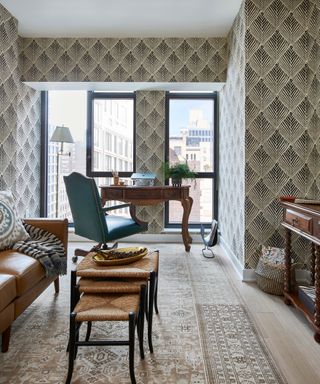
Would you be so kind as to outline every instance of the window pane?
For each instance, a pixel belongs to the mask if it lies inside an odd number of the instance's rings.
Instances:
[[[86,135],[87,113],[87,93],[83,91],[50,91],[48,95],[48,156],[47,215],[52,218],[55,217],[67,218],[72,223],[72,218],[63,180],[63,176],[75,171],[85,174],[86,170]],[[51,142],[50,140],[56,127],[63,125],[69,128],[74,142],[73,144],[63,143],[62,154],[57,155],[61,150],[61,142]]]
[[[198,175],[195,186],[190,188],[190,194],[194,201],[189,220],[190,224],[211,223],[214,209],[213,205],[214,197],[213,181],[215,164],[214,163],[214,120],[214,111],[215,95],[209,98],[193,97],[190,94],[183,97],[169,96],[169,133],[166,144],[168,149],[168,159],[170,164],[187,162],[191,170],[200,173],[208,173],[205,179],[203,174]],[[182,218],[182,211],[180,202],[170,202],[168,205],[168,224],[176,225],[181,224]],[[190,184],[190,180],[183,183]]]
[[[189,224],[196,223],[209,223],[212,221],[213,203],[213,179],[209,178],[199,178],[191,183],[185,181],[181,184],[186,185],[191,185],[190,190],[190,195],[193,199],[193,204],[191,212],[189,219]],[[169,201],[169,224],[181,224],[182,220],[183,210],[180,202],[176,201]]]
[[[93,141],[94,145],[92,152],[93,159],[92,164],[92,171],[109,172],[115,170],[119,172],[124,171],[133,171],[133,157],[134,125],[134,104],[133,99],[112,99],[94,99],[93,105],[94,113]]]
[[[170,163],[182,162],[187,160],[190,168],[197,172],[213,172],[214,168],[213,160],[214,156],[214,150],[213,146],[214,140],[213,128],[214,114],[214,100],[178,99],[170,99],[169,136],[169,159]]]

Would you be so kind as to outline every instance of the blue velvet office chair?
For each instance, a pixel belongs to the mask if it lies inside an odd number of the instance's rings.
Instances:
[[[102,207],[101,200],[94,178],[89,178],[79,173],[74,172],[64,178],[65,186],[73,218],[75,230],[76,234],[99,243],[91,250],[102,249],[111,249],[106,243],[122,238],[148,230],[148,223],[140,221],[135,216],[132,204],[122,204],[106,208]],[[107,212],[125,207],[130,207],[131,218],[114,215],[109,215]],[[75,253],[74,261],[76,261],[76,257],[85,255],[89,252],[77,249]],[[117,247],[116,244],[111,248]]]

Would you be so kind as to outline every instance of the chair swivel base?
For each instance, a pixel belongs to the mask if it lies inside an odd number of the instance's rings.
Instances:
[[[109,250],[113,249],[118,248],[118,242],[116,242],[110,246],[106,245],[108,244],[99,244],[93,247],[88,251],[88,250],[79,249],[75,249],[74,254],[74,255],[72,258],[72,262],[75,263],[77,262],[78,258],[78,256],[84,257],[88,255],[88,253],[97,251],[98,250]]]

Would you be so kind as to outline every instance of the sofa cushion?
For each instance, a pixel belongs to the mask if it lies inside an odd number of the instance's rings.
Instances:
[[[26,240],[29,236],[24,227],[20,218],[19,217],[15,207],[15,205],[12,193],[8,191],[0,191],[0,250],[7,249],[11,248],[16,242],[22,240]]]
[[[6,274],[0,274],[0,311],[5,308],[8,304],[14,300],[16,296],[16,280],[14,276]]]
[[[21,296],[23,294],[32,287],[45,277],[45,273],[44,269],[40,263],[36,260],[31,257],[15,251],[7,250],[0,252],[0,272],[6,274],[12,275],[16,277],[16,284],[17,296]]]

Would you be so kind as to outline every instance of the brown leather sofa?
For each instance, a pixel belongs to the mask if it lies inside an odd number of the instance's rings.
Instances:
[[[46,278],[44,269],[38,261],[31,257],[13,250],[0,251],[0,332],[2,335],[2,352],[6,352],[9,346],[11,323],[54,281],[55,293],[59,293],[59,277]],[[40,219],[31,219],[25,220],[26,222],[56,235],[63,243],[67,251],[68,231],[68,220],[38,218]]]

